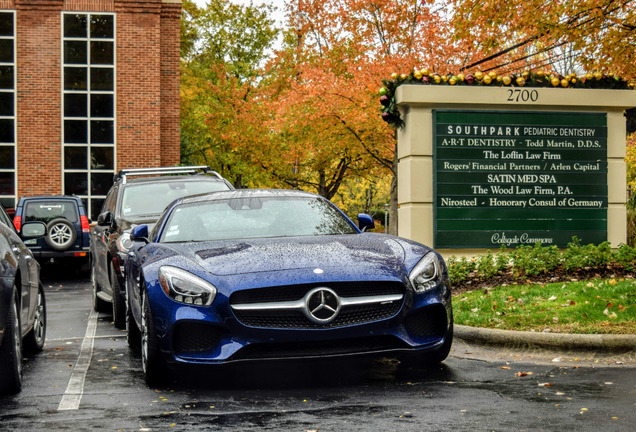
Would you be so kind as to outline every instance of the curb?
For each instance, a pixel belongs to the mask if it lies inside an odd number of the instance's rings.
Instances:
[[[551,333],[542,333],[480,328],[454,324],[454,337],[468,343],[504,346],[518,348],[541,348],[555,350],[591,350],[609,353],[622,353],[636,350],[636,335],[573,334]]]

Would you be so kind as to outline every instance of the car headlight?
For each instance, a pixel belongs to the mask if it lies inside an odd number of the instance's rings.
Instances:
[[[178,302],[190,305],[201,306],[208,306],[212,304],[216,295],[217,291],[216,287],[203,279],[189,272],[175,267],[164,266],[159,269],[159,282],[164,292],[171,298]]]
[[[429,290],[435,287],[441,278],[440,264],[437,254],[430,252],[424,256],[413,269],[409,275],[409,279],[415,291],[419,293]]]
[[[127,253],[132,246],[133,242],[130,237],[130,233],[128,232],[124,232],[126,233],[123,233],[118,237],[116,241],[117,247],[120,252]]]

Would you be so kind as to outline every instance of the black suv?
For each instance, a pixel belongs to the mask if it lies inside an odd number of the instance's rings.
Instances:
[[[47,234],[44,238],[27,240],[24,242],[31,250],[35,258],[40,260],[66,258],[72,258],[79,264],[84,266],[88,264],[90,248],[90,223],[83,202],[79,197],[66,195],[42,195],[38,196],[21,197],[15,210],[13,221],[15,228],[19,233],[23,223],[35,221],[44,222],[47,226]]]
[[[230,183],[207,166],[189,166],[183,167],[149,168],[120,170],[115,176],[113,185],[107,195],[93,231],[91,245],[91,277],[93,289],[93,308],[99,312],[107,312],[112,302],[113,321],[117,328],[124,328],[126,323],[126,309],[123,271],[125,258],[131,245],[130,232],[133,227],[139,224],[148,224],[152,227],[168,204],[178,198],[189,195],[235,189]]]

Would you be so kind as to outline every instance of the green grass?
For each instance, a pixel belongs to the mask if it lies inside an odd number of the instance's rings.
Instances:
[[[456,323],[470,326],[514,330],[543,332],[547,330],[557,333],[602,334],[636,334],[636,279],[595,279],[589,281],[527,285],[517,285],[497,287],[458,294],[453,299],[454,318]]]

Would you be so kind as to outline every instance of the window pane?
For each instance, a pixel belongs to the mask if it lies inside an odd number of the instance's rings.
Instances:
[[[91,68],[91,90],[114,90],[114,70],[111,68]]]
[[[113,15],[91,15],[91,31],[90,38],[113,38]]]
[[[113,117],[114,109],[113,98],[113,94],[91,94],[91,117]]]
[[[91,176],[91,194],[96,195],[105,195],[113,184],[113,173],[92,173]]]
[[[107,143],[111,144],[114,143],[113,128],[113,121],[91,121],[91,143]]]
[[[0,92],[0,116],[14,116],[14,94],[6,92]]]
[[[0,36],[14,36],[13,21],[13,13],[0,13]]]
[[[74,194],[79,195],[87,195],[87,173],[65,173],[64,176],[65,181],[64,194],[70,195]]]
[[[64,116],[69,117],[87,117],[87,94],[64,94]]]
[[[0,173],[0,195],[13,195],[15,190],[14,185],[14,173]]]
[[[64,143],[87,143],[87,121],[81,120],[64,120]]]
[[[87,64],[87,43],[83,41],[64,41],[64,62],[67,64]]]
[[[7,62],[11,63],[14,61],[13,46],[14,44],[12,39],[0,39],[0,62]]]
[[[14,89],[14,66],[0,66],[0,89]]]
[[[64,90],[87,90],[87,68],[81,67],[64,67]]]
[[[113,54],[113,50],[114,44],[111,42],[105,42],[91,41],[91,64],[113,64],[114,58]]]
[[[12,169],[15,167],[14,150],[14,146],[0,146],[0,169]]]
[[[87,169],[87,148],[82,146],[83,147],[74,147],[67,146],[64,150],[64,165],[65,169]]]
[[[64,37],[87,37],[87,19],[86,15],[80,15],[64,14]]]
[[[113,147],[93,147],[91,150],[91,169],[114,169],[114,158]]]
[[[0,142],[5,143],[14,143],[14,119],[0,119]]]
[[[90,209],[90,213],[89,217],[92,219],[96,219],[97,217],[100,213],[104,200],[105,199],[91,199]]]
[[[0,198],[0,201],[5,208],[6,209],[11,209],[15,208],[15,200],[16,199],[12,198],[2,197],[4,198]]]

